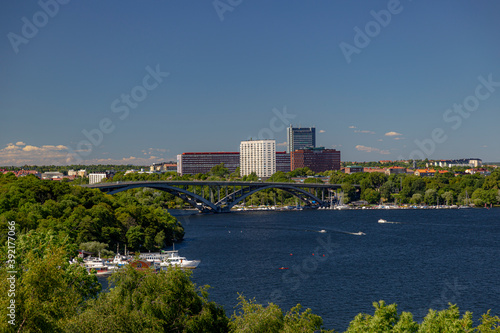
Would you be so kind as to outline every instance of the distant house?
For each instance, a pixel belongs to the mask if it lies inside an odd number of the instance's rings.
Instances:
[[[431,169],[416,169],[414,173],[415,176],[426,177],[431,177],[435,175],[436,171],[437,170]]]
[[[46,172],[41,174],[43,180],[44,179],[53,179],[51,180],[58,179],[62,179],[64,176],[64,174],[60,172]]]
[[[386,168],[369,167],[364,167],[363,170],[363,172],[368,173],[378,172],[381,173],[386,173]]]
[[[491,174],[492,173],[488,170],[483,168],[476,169],[472,168],[473,169],[469,169],[465,170],[465,173],[470,174],[474,174],[478,173],[482,175],[487,176]]]
[[[403,167],[394,166],[389,168],[385,171],[386,175],[400,174],[407,173],[407,169]]]
[[[359,166],[346,166],[344,170],[345,173],[347,174],[363,172],[363,167]]]

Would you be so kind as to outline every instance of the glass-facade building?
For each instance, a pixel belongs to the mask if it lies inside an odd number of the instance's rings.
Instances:
[[[287,154],[297,150],[316,147],[315,127],[303,128],[295,128],[291,125],[287,129]]]

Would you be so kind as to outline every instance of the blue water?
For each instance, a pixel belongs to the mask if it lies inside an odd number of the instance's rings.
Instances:
[[[450,302],[458,305],[460,309],[474,312],[476,318],[491,308],[493,314],[500,314],[500,209],[470,209],[466,210],[367,210],[333,211],[247,212],[213,215],[202,215],[178,216],[185,228],[185,240],[176,246],[180,254],[190,259],[201,259],[201,264],[191,275],[195,283],[213,287],[209,291],[211,300],[223,305],[229,316],[234,312],[239,292],[261,303],[274,302],[286,311],[298,303],[322,317],[326,328],[344,331],[355,315],[361,312],[373,314],[372,302],[380,300],[398,304],[399,311],[410,311],[419,322],[426,314],[428,308],[443,309]],[[378,218],[400,222],[400,224],[378,224]],[[351,234],[359,231],[367,234],[360,236]],[[319,233],[322,228],[328,232]]]

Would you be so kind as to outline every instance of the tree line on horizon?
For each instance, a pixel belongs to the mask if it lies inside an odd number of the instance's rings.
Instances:
[[[330,184],[341,184],[344,203],[348,203],[356,200],[364,200],[371,204],[386,203],[440,205],[467,204],[473,203],[475,206],[496,205],[500,204],[500,167],[493,170],[490,175],[485,176],[478,173],[474,174],[437,173],[429,178],[406,174],[397,174],[389,175],[379,172],[367,172],[347,174],[343,172],[334,170],[316,173],[307,168],[300,168],[287,173],[279,171],[272,175],[266,182],[293,182],[292,177],[310,177],[305,179],[303,183],[320,183],[324,182],[317,176],[328,177]],[[222,164],[213,167],[210,172],[206,174],[186,175],[180,176],[174,172],[169,172],[161,174],[118,173],[107,182],[150,180],[148,181],[165,180],[228,180],[259,181],[259,177],[254,173],[241,177],[238,169],[232,173]],[[286,204],[294,204],[295,198],[290,194],[278,189],[267,189],[254,194],[247,199],[246,203],[257,203],[257,205],[272,205],[277,202],[282,202]],[[164,196],[169,203],[168,208],[182,208],[183,201],[168,194]],[[206,187],[205,195],[206,199],[210,199],[209,188]],[[359,185],[361,191],[357,191],[353,185]],[[194,190],[191,186],[187,190]]]

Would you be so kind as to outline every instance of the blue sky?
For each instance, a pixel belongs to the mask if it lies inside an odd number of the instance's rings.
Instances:
[[[238,151],[240,141],[250,138],[276,138],[279,150],[285,150],[286,129],[289,124],[317,127],[317,145],[342,150],[342,160],[368,161],[422,158],[436,159],[474,157],[489,161],[500,161],[500,26],[498,1],[299,1],[228,0],[212,1],[94,1],[43,0],[24,2],[5,1],[0,6],[0,165],[88,163],[146,164],[174,159],[178,153],[198,151]]]

